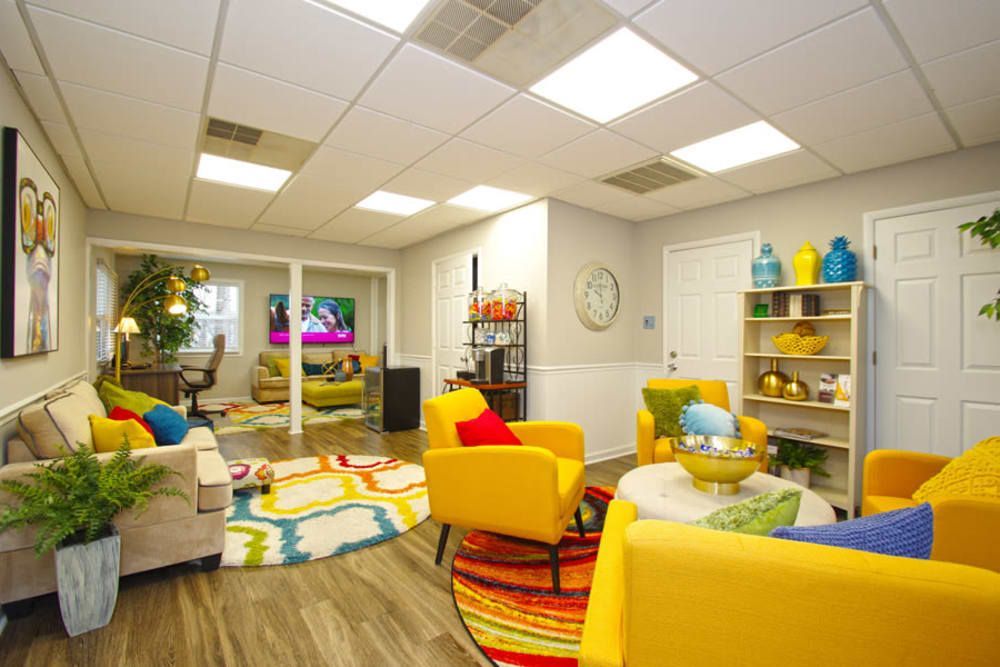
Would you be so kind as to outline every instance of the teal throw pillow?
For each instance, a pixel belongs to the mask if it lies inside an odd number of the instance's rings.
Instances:
[[[642,393],[647,409],[653,414],[655,426],[655,437],[678,437],[684,435],[679,422],[683,406],[693,402],[696,403],[701,400],[701,393],[697,386],[693,386],[676,389],[661,389],[643,388]]]
[[[720,436],[732,438],[740,437],[739,421],[735,415],[715,405],[702,402],[683,406],[679,422],[682,431],[688,435]]]
[[[715,511],[699,520],[692,522],[692,525],[724,531],[766,536],[777,527],[794,525],[798,513],[801,500],[801,489],[782,489],[758,495],[741,502]]]
[[[171,408],[164,405],[158,405],[151,410],[143,414],[143,420],[147,422],[152,430],[155,441],[158,446],[180,444],[188,432],[189,426],[185,418]]]
[[[325,364],[315,364],[302,362],[303,374],[306,376],[320,376],[324,375]]]

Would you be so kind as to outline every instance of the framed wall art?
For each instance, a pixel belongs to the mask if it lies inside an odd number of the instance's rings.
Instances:
[[[61,209],[60,190],[51,175],[17,129],[4,127],[3,144],[2,216],[2,252],[0,260],[0,354],[6,359],[58,350],[59,285],[59,249],[58,237]]]

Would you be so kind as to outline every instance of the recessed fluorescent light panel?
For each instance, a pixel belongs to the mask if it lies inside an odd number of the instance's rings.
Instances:
[[[373,193],[354,206],[357,208],[398,215],[410,216],[435,204],[434,201],[422,199],[380,190]]]
[[[698,79],[697,75],[685,68],[627,28],[622,28],[579,55],[533,86],[530,91],[601,123],[607,122]]]
[[[428,4],[429,0],[328,0],[331,4],[341,7],[400,33],[404,32],[424,7]]]
[[[481,185],[473,188],[449,200],[448,204],[489,212],[497,211],[515,206],[533,199],[532,195]]]
[[[196,176],[199,180],[211,181],[231,185],[273,192],[278,190],[291,175],[291,171],[214,155],[202,152]]]
[[[719,135],[671,152],[670,155],[706,171],[714,173],[795,150],[801,147],[763,120]]]

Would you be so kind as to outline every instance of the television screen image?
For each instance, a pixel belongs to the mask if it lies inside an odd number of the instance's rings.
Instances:
[[[303,296],[301,303],[296,311],[302,320],[302,343],[307,344],[337,344],[354,342],[355,298],[316,296]],[[278,295],[272,294],[270,298],[269,337],[271,344],[287,344],[289,340],[289,322],[292,315],[288,295]]]

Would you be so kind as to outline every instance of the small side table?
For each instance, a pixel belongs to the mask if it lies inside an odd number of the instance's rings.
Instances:
[[[275,477],[274,469],[267,458],[245,458],[228,461],[227,465],[233,480],[233,491],[248,488],[260,488],[262,494],[269,494],[271,490],[271,485]]]

